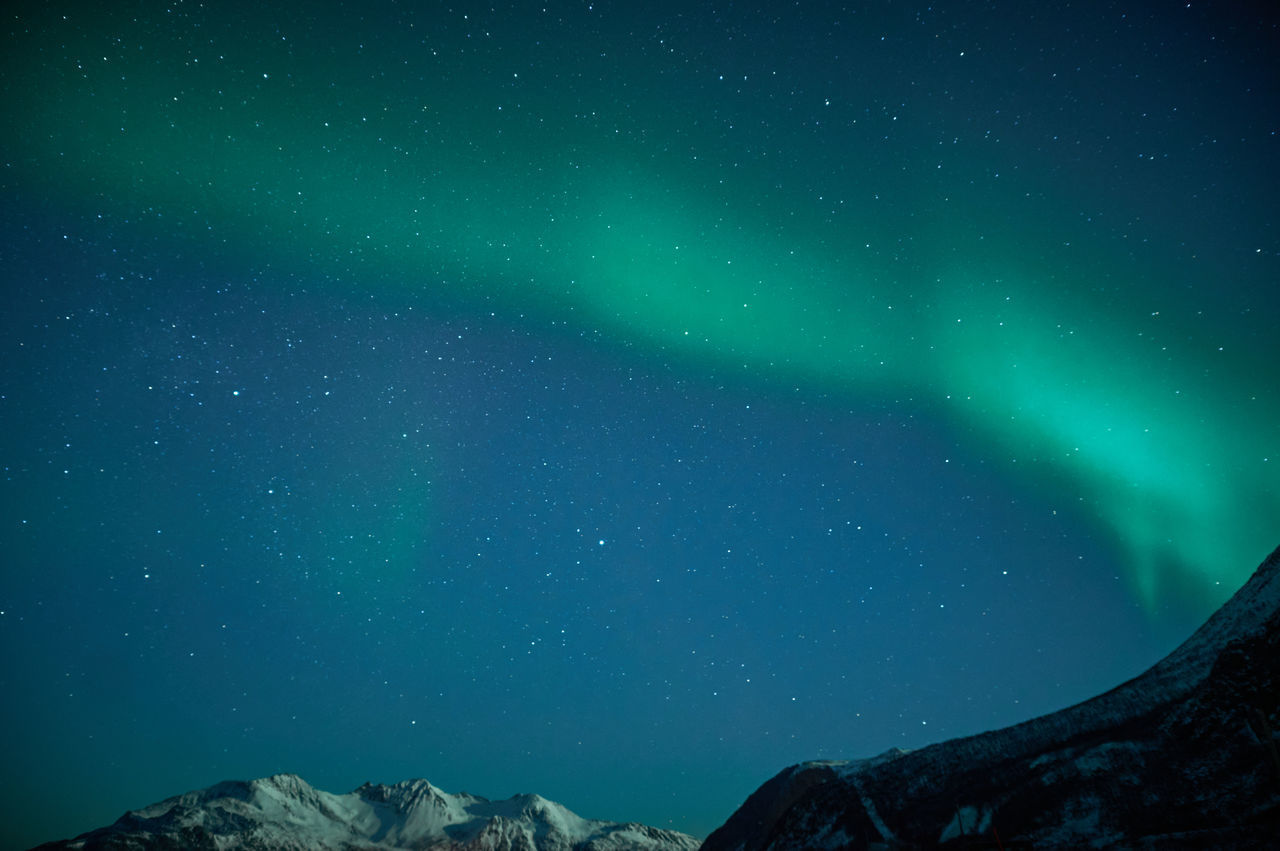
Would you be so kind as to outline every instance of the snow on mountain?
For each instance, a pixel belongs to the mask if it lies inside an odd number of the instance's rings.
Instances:
[[[229,781],[178,796],[125,814],[115,824],[70,839],[39,846],[40,851],[75,849],[86,851],[151,851],[161,849],[288,851],[359,851],[378,849],[434,849],[440,851],[692,851],[699,846],[698,840],[685,834],[636,824],[623,824],[585,819],[556,803],[536,795],[519,795],[503,801],[492,801],[464,793],[453,796],[420,779],[389,785],[366,784],[343,796],[315,789],[295,775],[281,774],[252,781]]]
[[[1276,550],[1232,599],[1178,649],[1143,674],[1087,702],[1007,728],[911,751],[893,749],[867,760],[807,762],[786,769],[760,787],[702,846],[705,851],[762,851],[766,849],[979,848],[1026,849],[1270,849],[1280,832],[1280,549]],[[71,839],[39,846],[42,851],[153,851],[157,849],[292,851],[356,851],[412,848],[445,851],[692,851],[700,845],[694,837],[648,826],[587,820],[538,795],[519,795],[503,801],[446,793],[424,780],[363,786],[343,796],[317,790],[295,775],[283,774],[248,782],[228,781],[127,813],[114,824]]]
[[[759,851],[763,849],[976,848],[1145,848],[1259,849],[1280,847],[1280,567],[1279,549],[1275,550],[1244,587],[1183,644],[1147,672],[1091,700],[1015,726],[911,751],[893,749],[873,758],[846,762],[807,762],[786,769],[759,788],[703,845],[705,851]]]

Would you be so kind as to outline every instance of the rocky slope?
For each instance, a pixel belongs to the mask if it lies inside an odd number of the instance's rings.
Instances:
[[[535,795],[521,795],[499,802],[465,794],[451,795],[420,779],[390,786],[367,784],[343,796],[316,790],[297,776],[284,774],[247,782],[229,781],[126,813],[114,824],[71,839],[39,846],[39,851],[78,849],[85,851],[128,851],[252,849],[256,851],[352,851],[370,849],[432,849],[436,851],[620,851],[694,851],[699,840],[687,835],[637,824],[623,824],[583,819],[560,805]]]
[[[1259,567],[1250,581],[1186,642],[1146,673],[1090,701],[1005,729],[911,751],[893,750],[872,759],[846,762],[810,762],[788,768],[763,785],[702,847],[707,851],[782,849],[962,848],[1239,849],[1280,848],[1280,553],[1278,549]]]

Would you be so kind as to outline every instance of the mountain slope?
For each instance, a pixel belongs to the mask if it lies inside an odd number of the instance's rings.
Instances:
[[[1087,702],[1014,726],[913,751],[892,750],[872,759],[844,762],[812,762],[791,766],[763,785],[702,846],[707,851],[813,848],[1272,848],[1280,835],[1280,756],[1277,751],[1280,705],[1280,548],[1269,556],[1245,585],[1187,641],[1144,674]]]
[[[583,819],[562,806],[536,795],[519,795],[500,802],[469,795],[445,793],[424,780],[412,780],[390,786],[367,784],[343,796],[315,789],[295,775],[283,774],[252,781],[228,781],[126,813],[114,824],[72,839],[40,845],[39,851],[78,849],[85,851],[157,851],[161,849],[253,849],[257,851],[347,851],[351,849],[473,849],[477,851],[693,851],[700,843],[689,835],[644,826]]]

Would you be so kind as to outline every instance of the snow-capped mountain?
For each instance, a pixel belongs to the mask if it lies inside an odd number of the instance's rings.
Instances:
[[[1280,552],[1277,548],[1248,582],[1183,645],[1142,675],[1092,700],[1015,726],[912,751],[894,749],[874,758],[847,762],[808,762],[787,768],[758,789],[703,845],[704,851],[759,851],[763,849],[982,848],[1023,849],[1280,849]]]
[[[41,845],[38,850],[129,851],[253,849],[257,851],[363,851],[367,849],[412,849],[496,851],[694,851],[700,842],[689,835],[632,823],[624,824],[584,819],[556,803],[530,793],[495,802],[471,794],[447,794],[424,780],[410,780],[390,786],[367,784],[347,794],[333,794],[315,789],[295,775],[283,774],[251,781],[229,781],[172,798],[126,814],[114,824],[71,839]]]

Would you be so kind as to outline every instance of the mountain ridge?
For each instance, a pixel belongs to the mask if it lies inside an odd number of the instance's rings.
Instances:
[[[499,802],[466,793],[449,794],[421,778],[389,785],[366,783],[344,796],[318,790],[295,774],[278,774],[249,781],[233,780],[185,793],[126,813],[113,824],[70,839],[42,844],[33,851],[154,851],[173,849],[252,849],[256,851],[382,851],[386,849],[433,849],[439,851],[692,851],[701,844],[693,836],[643,825],[586,819],[555,802],[534,794],[520,794]]]
[[[787,768],[761,786],[703,845],[704,851],[761,851],[765,849],[915,847],[1155,848],[1160,847],[1263,848],[1280,835],[1280,762],[1275,731],[1280,710],[1280,547],[1265,559],[1245,585],[1181,645],[1145,672],[1089,700],[1012,726],[909,751],[897,749],[864,760],[803,762]]]

